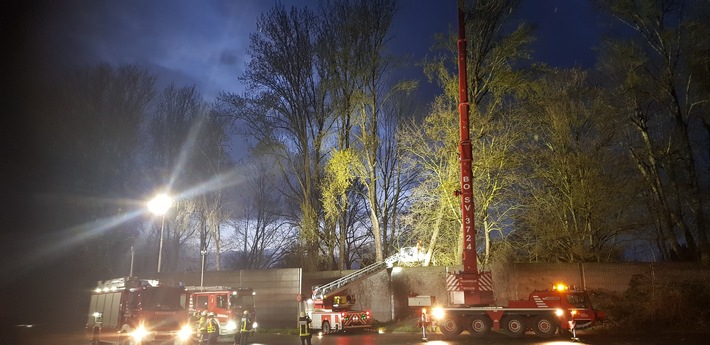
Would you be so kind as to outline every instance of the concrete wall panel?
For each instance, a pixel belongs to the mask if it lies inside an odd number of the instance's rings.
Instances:
[[[297,268],[290,269],[248,270],[233,271],[204,272],[204,286],[214,286],[249,287],[255,290],[255,303],[257,310],[257,317],[260,327],[271,328],[287,328],[296,327],[296,321],[298,314],[298,305],[296,301],[296,297],[300,290],[301,278],[301,269]],[[181,282],[188,286],[200,286],[200,272],[179,272],[177,273],[163,273],[158,277],[163,281],[175,284]]]

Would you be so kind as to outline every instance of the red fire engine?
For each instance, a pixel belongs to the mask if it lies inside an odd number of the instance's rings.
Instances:
[[[434,315],[445,337],[450,338],[460,334],[464,329],[474,336],[480,336],[489,332],[492,328],[501,330],[513,337],[518,337],[530,330],[543,337],[549,337],[555,334],[559,328],[560,332],[587,327],[604,318],[604,313],[593,309],[586,292],[579,290],[570,290],[565,287],[530,293],[528,300],[510,301],[508,307],[498,307],[494,306],[491,272],[482,272],[477,269],[476,234],[474,212],[472,161],[472,145],[470,140],[466,42],[465,33],[465,15],[463,9],[463,0],[458,1],[458,50],[460,139],[459,146],[461,181],[461,188],[456,194],[461,197],[462,228],[463,236],[462,271],[448,274],[447,281],[449,288],[449,306],[444,308],[435,308]],[[410,297],[409,306],[434,306],[434,300],[429,296]]]
[[[184,287],[163,286],[156,280],[139,279],[134,277],[127,277],[97,282],[97,287],[92,293],[86,330],[90,340],[95,344],[108,342],[122,344],[136,344],[152,341],[169,341],[175,344],[188,344],[192,336],[192,332],[185,307],[187,296]]]
[[[371,317],[369,311],[363,311],[353,310],[355,299],[352,295],[338,295],[334,296],[329,296],[311,299],[306,304],[306,312],[312,320],[312,329],[319,330],[321,334],[327,334],[333,332],[368,329],[371,328]]]
[[[193,286],[189,286],[185,288],[189,293],[189,309],[197,314],[201,313],[202,311],[213,312],[218,322],[219,334],[224,335],[235,334],[243,313],[245,310],[249,311],[252,322],[251,330],[257,327],[254,297],[255,293],[252,288],[241,288],[221,286],[211,286],[205,287]]]

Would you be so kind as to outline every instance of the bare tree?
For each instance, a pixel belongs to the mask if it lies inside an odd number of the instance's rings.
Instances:
[[[118,67],[103,64],[85,68],[68,75],[49,98],[51,106],[44,110],[42,121],[36,121],[38,136],[43,142],[42,146],[47,154],[42,161],[50,165],[43,171],[51,171],[51,190],[46,191],[51,198],[44,200],[52,205],[45,215],[52,219],[53,229],[71,229],[72,237],[87,239],[79,251],[84,257],[79,262],[102,274],[124,275],[129,271],[129,247],[138,235],[136,219],[129,217],[136,205],[128,201],[139,199],[142,192],[141,167],[138,157],[141,148],[144,144],[141,127],[154,96],[155,77],[142,68],[135,65],[123,65]]]
[[[355,231],[347,224],[349,206],[348,200],[352,195],[354,178],[350,178],[351,172],[346,176],[334,174],[336,166],[341,165],[341,169],[351,165],[354,158],[351,151],[353,120],[356,93],[361,83],[359,76],[364,61],[360,58],[361,52],[358,48],[358,43],[362,38],[364,30],[356,24],[358,13],[353,9],[358,5],[349,1],[328,1],[320,2],[319,11],[319,20],[317,30],[317,61],[330,100],[332,104],[331,108],[337,121],[335,129],[337,138],[328,163],[330,170],[322,181],[323,199],[326,223],[322,239],[333,262],[337,261],[337,267],[342,270],[346,265],[348,254],[346,250],[346,240],[349,231]],[[349,157],[348,161],[343,159]]]
[[[200,242],[200,250],[208,250],[208,238],[212,239],[216,254],[216,268],[220,270],[220,229],[225,217],[222,213],[223,189],[230,186],[220,178],[227,173],[230,166],[226,148],[227,137],[225,120],[211,112],[194,87],[178,87],[171,85],[164,90],[156,110],[156,115],[150,127],[155,141],[155,157],[165,173],[162,186],[172,192],[179,192],[176,202],[170,213],[171,217],[166,222],[168,242],[172,244],[166,252],[166,263],[173,269],[177,268],[180,252],[197,230]]]
[[[403,242],[399,239],[407,233],[401,223],[401,215],[406,209],[409,193],[416,183],[417,179],[416,174],[413,170],[406,169],[403,149],[402,130],[409,119],[417,118],[417,109],[414,105],[415,92],[399,92],[391,96],[383,106],[383,115],[380,124],[380,132],[381,144],[378,152],[377,177],[378,175],[379,192],[378,199],[380,212],[383,249],[383,255],[387,257],[398,251],[398,247],[406,245],[411,246],[415,244]]]
[[[278,183],[280,174],[276,162],[264,157],[259,158],[248,164],[243,176],[244,183],[236,196],[242,201],[237,204],[241,207],[233,211],[233,218],[231,223],[235,231],[235,240],[233,248],[237,252],[232,261],[232,267],[246,269],[262,269],[280,266],[288,248],[292,242],[293,235],[283,217],[284,205],[284,198],[278,188]]]
[[[456,247],[460,245],[459,224],[457,217],[458,203],[453,193],[458,187],[459,174],[458,158],[456,151],[458,129],[455,124],[456,114],[453,108],[453,98],[446,102],[443,96],[436,99],[431,110],[422,123],[412,121],[403,130],[400,144],[405,152],[404,165],[413,171],[417,172],[418,184],[413,190],[410,198],[412,202],[408,206],[408,211],[403,220],[406,225],[411,228],[414,238],[408,241],[415,243],[422,240],[427,251],[427,258],[436,258],[437,263],[443,265],[459,263]],[[424,265],[429,265],[431,261],[427,260]]]
[[[248,131],[265,147],[270,148],[270,154],[277,158],[286,184],[286,197],[299,207],[289,216],[292,223],[300,228],[300,238],[305,255],[301,259],[304,269],[313,271],[318,265],[319,250],[318,241],[322,214],[318,186],[323,167],[323,146],[331,121],[328,114],[324,109],[324,101],[314,65],[314,15],[308,9],[300,10],[293,8],[288,12],[281,4],[277,4],[257,20],[258,33],[251,34],[248,52],[251,56],[247,70],[241,78],[247,85],[247,92],[243,95],[226,94],[221,97],[222,101],[229,105],[235,118],[244,121]]]
[[[692,73],[702,71],[692,67],[699,60],[691,54],[707,55],[707,51],[697,50],[689,40],[693,35],[690,29],[699,26],[703,18],[693,20],[692,13],[708,13],[708,3],[679,0],[657,1],[599,1],[601,7],[635,32],[636,36],[622,41],[635,49],[625,49],[619,45],[617,51],[632,59],[636,64],[626,72],[626,90],[636,105],[633,113],[647,119],[651,119],[659,125],[660,136],[647,136],[651,143],[665,152],[653,148],[641,156],[640,167],[642,172],[648,175],[649,188],[659,188],[658,175],[653,171],[648,171],[643,167],[652,159],[658,164],[654,169],[669,179],[661,183],[665,191],[657,190],[653,191],[658,209],[665,213],[662,225],[666,234],[671,234],[677,226],[682,235],[692,258],[710,261],[710,246],[708,242],[705,201],[703,182],[703,171],[707,171],[707,164],[703,165],[703,157],[696,156],[710,147],[710,138],[696,135],[690,128],[701,124],[703,111],[710,101],[707,91],[698,86],[698,81],[703,81]],[[678,250],[671,239],[672,250],[681,258],[688,256]],[[644,125],[637,122],[636,129],[644,136]],[[695,140],[705,150],[694,150],[692,144]]]
[[[384,76],[390,67],[388,59],[384,54],[388,32],[397,9],[396,2],[387,0],[379,1],[362,1],[356,9],[355,16],[358,25],[369,29],[358,42],[359,57],[362,61],[362,68],[358,73],[360,88],[356,96],[357,101],[355,122],[359,128],[355,131],[358,142],[359,169],[356,169],[359,181],[365,186],[374,242],[375,260],[379,262],[384,261],[381,222],[381,213],[378,191],[379,179],[377,168],[381,143],[379,122],[383,114],[383,104],[389,95],[401,91],[410,91],[415,84],[408,83],[401,83],[396,85],[390,90],[385,90]]]
[[[337,140],[332,153],[333,167],[340,166],[340,173],[352,174],[338,179],[333,173],[323,182],[338,184],[333,186],[324,185],[324,191],[338,195],[324,195],[330,200],[339,200],[326,206],[330,227],[340,229],[337,234],[326,227],[324,238],[327,244],[337,240],[339,255],[338,266],[342,269],[348,257],[345,247],[348,233],[357,230],[346,228],[349,210],[348,200],[357,197],[358,184],[365,187],[363,196],[367,201],[372,227],[376,260],[382,260],[382,222],[380,206],[387,201],[381,199],[388,194],[378,193],[377,160],[381,158],[378,118],[382,116],[384,76],[391,67],[384,54],[389,28],[397,9],[397,2],[392,0],[372,1],[325,1],[320,4],[320,24],[318,32],[319,69],[323,71],[324,84],[332,104],[331,108],[337,120]],[[331,245],[330,255],[335,256]]]
[[[526,168],[529,178],[521,180],[521,186],[526,192],[523,201],[525,209],[516,220],[516,249],[525,260],[551,262],[618,261],[624,249],[619,246],[635,225],[643,205],[638,203],[638,177],[623,150],[619,121],[609,109],[604,92],[589,83],[586,73],[578,70],[564,71],[550,70],[545,72],[541,80],[532,83],[525,109],[531,120],[528,126],[536,133],[523,153],[527,158]]]

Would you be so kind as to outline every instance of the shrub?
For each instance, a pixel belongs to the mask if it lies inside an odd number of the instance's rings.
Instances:
[[[710,324],[710,287],[701,281],[691,280],[661,282],[653,279],[648,275],[637,274],[631,278],[628,289],[622,294],[601,290],[592,291],[592,301],[597,309],[605,311],[608,319],[613,325],[633,329],[682,330],[700,330],[707,329]]]

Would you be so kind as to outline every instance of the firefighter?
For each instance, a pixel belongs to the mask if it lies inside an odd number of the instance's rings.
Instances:
[[[430,321],[429,316],[427,313],[427,309],[423,308],[421,312],[421,314],[420,318],[418,322],[418,327],[421,327],[422,331],[422,339],[423,343],[428,341],[426,334],[426,327],[430,325]]]
[[[208,337],[207,337],[209,345],[216,345],[219,333],[218,328],[218,322],[215,317],[215,315],[212,311],[208,315],[208,319],[206,328],[207,330]]]
[[[239,324],[240,326],[240,330],[238,334],[235,334],[235,344],[243,345],[247,345],[248,336],[252,329],[253,321],[251,320],[251,316],[248,310],[244,310],[242,317]],[[237,336],[239,337],[239,341],[237,343]]]
[[[298,321],[299,337],[300,335],[301,345],[311,345],[311,338],[312,336],[310,326],[311,328],[311,319],[304,313],[306,312],[301,312]]]
[[[205,310],[201,312],[201,316],[198,322],[198,328],[197,326],[199,337],[199,343],[206,343],[208,339],[207,327],[208,321],[208,312]]]

